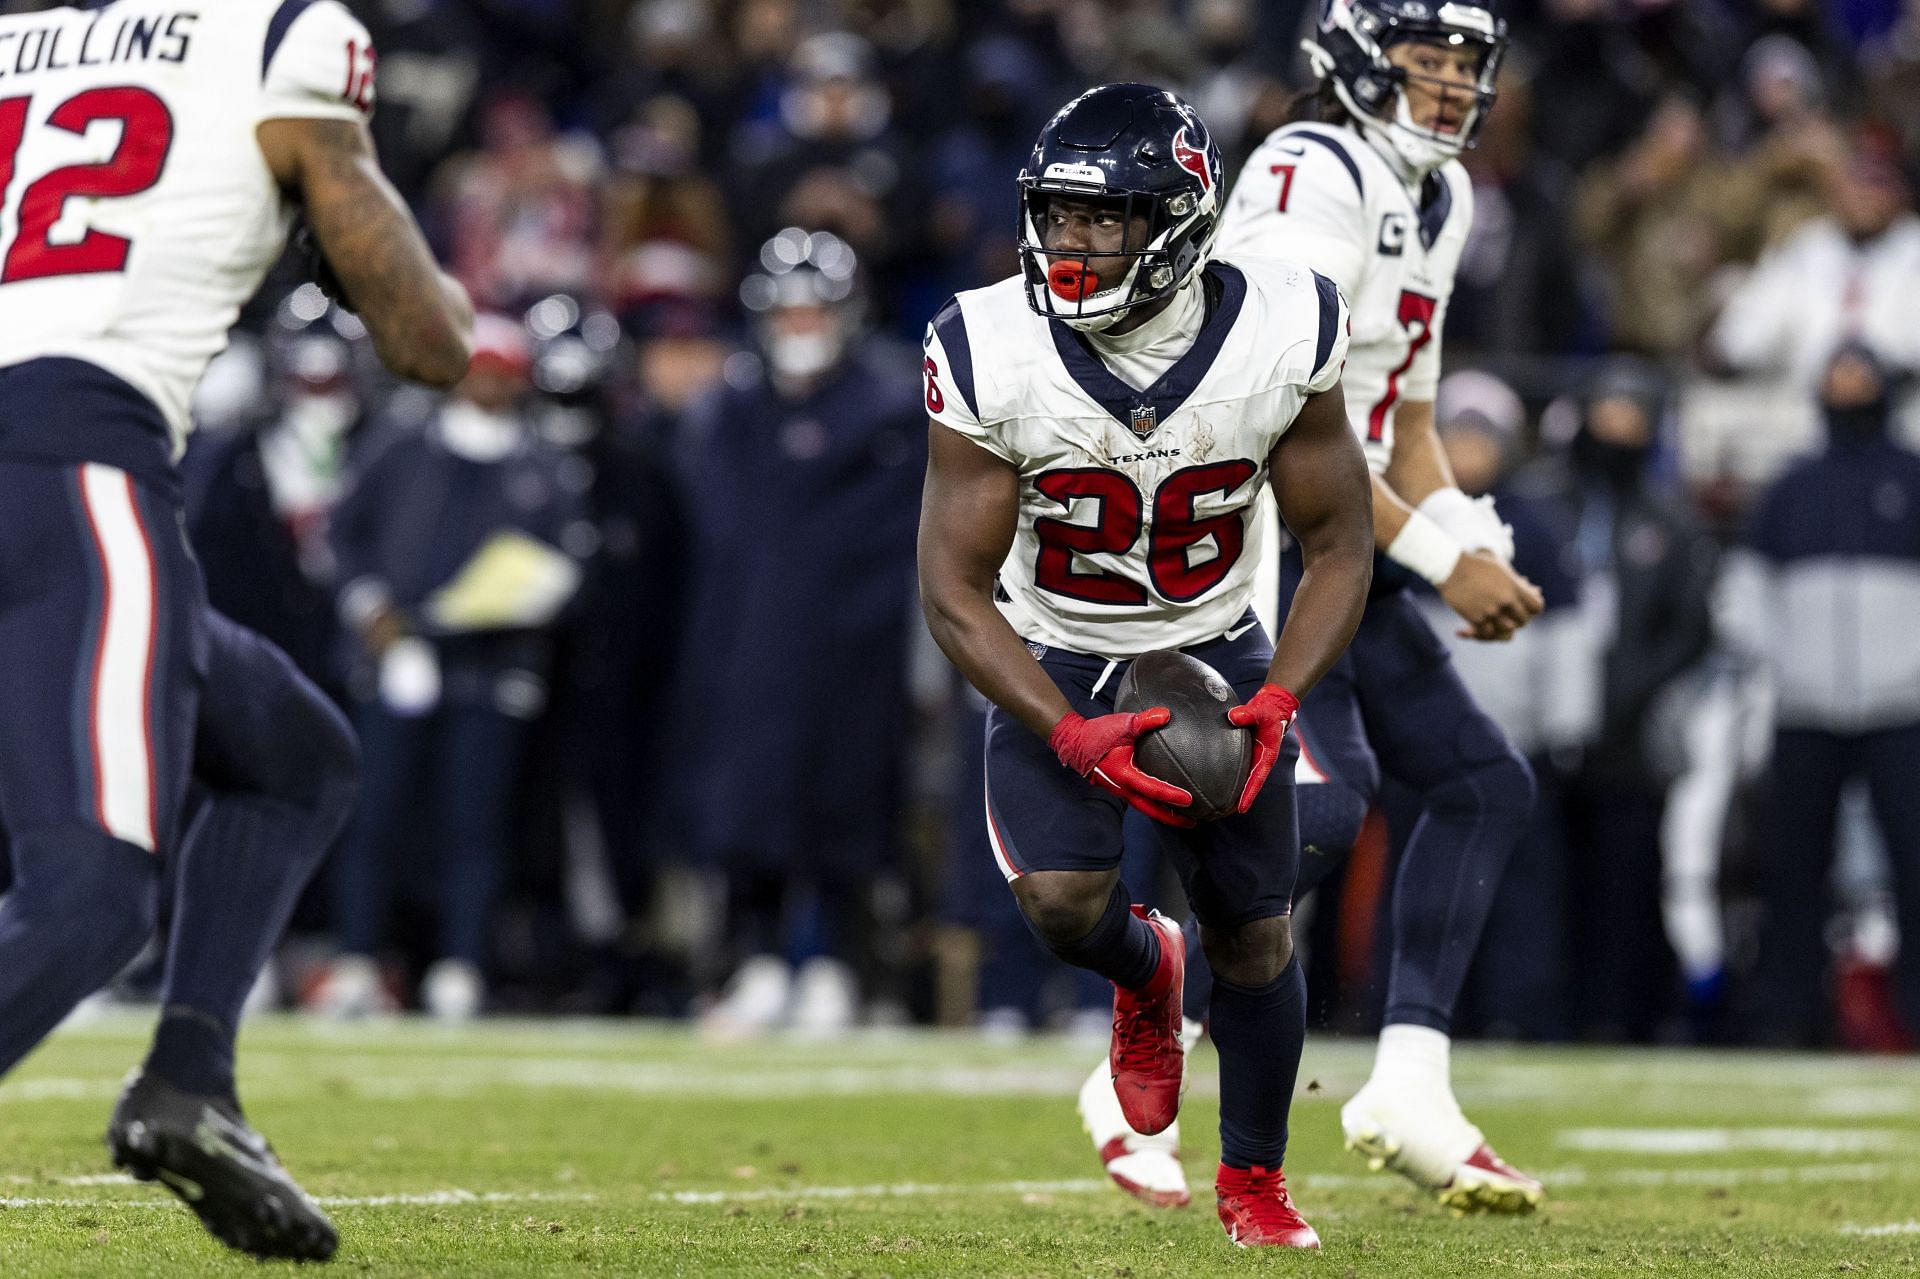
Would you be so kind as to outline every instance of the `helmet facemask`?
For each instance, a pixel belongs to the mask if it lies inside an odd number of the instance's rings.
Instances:
[[[1083,332],[1102,332],[1123,320],[1134,308],[1173,295],[1208,259],[1217,224],[1211,193],[1176,192],[1169,195],[1138,191],[1115,191],[1103,185],[1059,177],[1039,178],[1024,173],[1020,181],[1022,216],[1018,245],[1033,311]],[[1117,213],[1126,229],[1118,249],[1097,251],[1047,248],[1048,214],[1055,198]],[[1209,224],[1198,235],[1190,234],[1202,218]],[[1135,231],[1135,218],[1145,219],[1144,235]]]
[[[1358,127],[1375,136],[1415,172],[1425,174],[1473,146],[1497,95],[1496,80],[1507,43],[1505,24],[1479,5],[1447,3],[1423,21],[1399,13],[1333,0],[1317,41],[1304,41],[1302,46],[1317,73],[1329,82]],[[1388,48],[1429,44],[1449,55],[1467,47],[1479,54],[1472,82],[1421,74],[1387,58]],[[1413,119],[1408,87],[1416,82],[1444,100],[1463,105],[1455,129],[1422,126]]]

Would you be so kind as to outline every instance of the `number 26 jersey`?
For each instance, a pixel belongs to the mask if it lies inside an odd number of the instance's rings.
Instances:
[[[189,398],[209,360],[222,349],[237,314],[284,247],[293,209],[264,163],[255,127],[272,118],[364,119],[372,109],[374,56],[365,27],[335,0],[118,0],[95,9],[59,8],[0,17],[0,367],[50,355],[86,361],[129,383],[160,409],[176,458],[189,428]]]
[[[1337,384],[1347,344],[1346,306],[1332,280],[1292,263],[1265,259],[1207,266],[1211,310],[1192,347],[1149,387],[1136,391],[1111,372],[1080,334],[1031,310],[1021,276],[957,295],[928,325],[924,356],[926,404],[930,417],[1014,466],[1020,474],[1019,516],[1013,545],[998,575],[996,600],[1014,630],[1029,641],[1116,659],[1219,637],[1243,617],[1250,603],[1259,549],[1258,498],[1268,479],[1268,457],[1309,396]]]

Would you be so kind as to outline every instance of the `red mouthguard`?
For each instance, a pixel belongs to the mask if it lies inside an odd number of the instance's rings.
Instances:
[[[1068,259],[1054,262],[1049,268],[1047,275],[1049,288],[1056,296],[1069,301],[1080,301],[1098,290],[1100,278],[1098,274],[1088,269],[1079,261]]]

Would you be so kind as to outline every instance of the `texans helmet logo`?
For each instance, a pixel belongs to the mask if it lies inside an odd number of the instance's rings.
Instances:
[[[1173,160],[1183,169],[1195,175],[1201,183],[1203,192],[1211,191],[1212,179],[1205,151],[1194,147],[1188,142],[1186,129],[1182,127],[1175,135],[1172,141]]]

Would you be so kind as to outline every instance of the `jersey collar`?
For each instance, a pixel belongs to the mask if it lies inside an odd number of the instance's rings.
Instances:
[[[1135,390],[1113,374],[1100,359],[1084,335],[1061,323],[1047,323],[1062,364],[1079,388],[1117,420],[1143,439],[1180,408],[1211,368],[1239,315],[1246,292],[1246,281],[1240,270],[1225,262],[1213,262],[1204,269],[1220,286],[1220,298],[1190,349],[1145,390]]]

